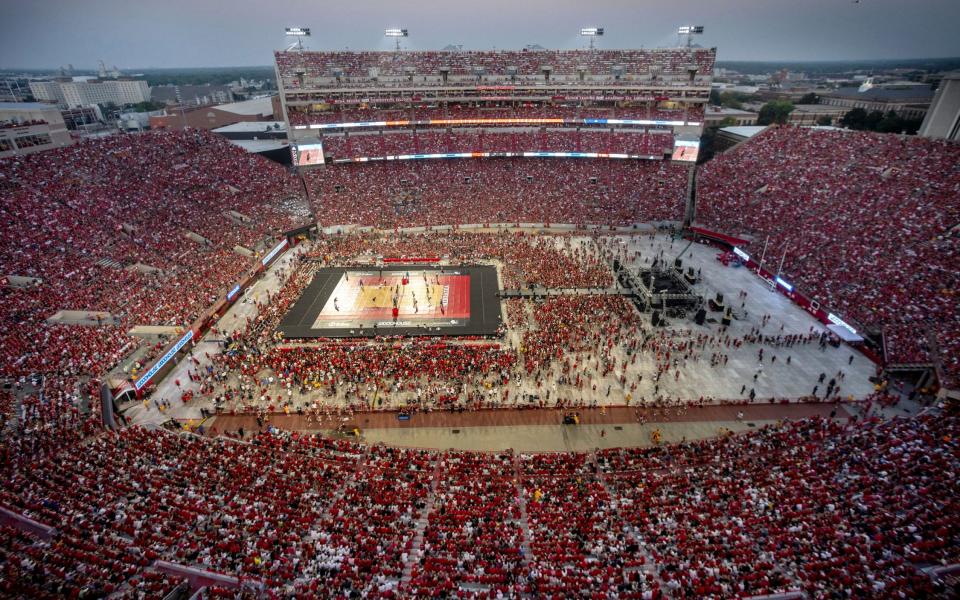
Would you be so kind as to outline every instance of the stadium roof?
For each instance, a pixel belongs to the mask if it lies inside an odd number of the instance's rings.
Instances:
[[[280,149],[290,145],[286,140],[271,140],[227,140],[232,144],[242,148],[248,152],[253,153],[257,153]]]
[[[271,96],[249,100],[219,105],[215,107],[220,110],[241,115],[273,115],[273,110]]]
[[[767,128],[767,126],[733,126],[729,127],[724,127],[719,130],[730,134],[748,139],[756,135]]]
[[[254,133],[265,132],[269,127],[271,132],[286,132],[286,124],[282,121],[247,121],[245,122],[239,122],[211,130],[216,133]]]
[[[741,116],[756,115],[756,111],[738,109],[729,107],[724,107],[710,106],[705,109],[705,114],[709,116],[714,115],[733,116],[737,115]]]
[[[824,93],[825,96],[860,99],[868,101],[884,101],[889,102],[914,100],[921,101],[931,101],[935,92],[927,85],[918,85],[905,88],[894,88],[874,87],[862,92],[853,87],[841,88]]]

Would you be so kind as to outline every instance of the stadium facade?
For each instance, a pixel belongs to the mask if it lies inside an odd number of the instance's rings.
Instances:
[[[704,107],[708,101],[716,50],[699,48],[639,50],[570,50],[381,52],[283,51],[275,53],[275,65],[284,117],[289,126],[291,140],[297,144],[334,142],[337,138],[418,130],[451,130],[455,128],[509,128],[513,132],[565,130],[665,134],[648,158],[670,158],[678,141],[695,150],[703,125]],[[475,152],[482,149],[471,147],[452,147],[453,152]],[[371,157],[348,156],[342,151],[335,161]],[[695,158],[695,152],[684,152],[684,159]],[[515,150],[534,151],[545,149],[523,147]]]

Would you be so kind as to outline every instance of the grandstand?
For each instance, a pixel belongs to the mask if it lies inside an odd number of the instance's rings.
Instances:
[[[285,51],[274,54],[281,101],[296,160],[292,170],[245,152],[204,131],[125,133],[0,162],[3,212],[0,431],[0,596],[15,598],[712,598],[955,597],[960,569],[958,372],[957,245],[960,151],[953,143],[856,132],[774,128],[693,170],[716,49],[678,48],[641,50],[438,52]]]
[[[960,286],[959,253],[956,225],[960,222],[960,146],[921,138],[906,138],[865,133],[794,128],[772,128],[702,167],[698,182],[696,223],[715,230],[755,240],[744,249],[756,255],[763,240],[768,240],[768,257],[783,258],[783,277],[809,298],[842,314],[878,342],[891,368],[936,368],[942,381],[952,388],[960,375],[960,320],[955,291]],[[775,173],[767,167],[776,163]]]
[[[339,158],[366,158],[408,153],[451,152],[502,152],[546,151],[550,142],[566,151],[651,155],[650,160],[663,160],[663,151],[672,152],[673,137],[699,138],[716,55],[715,49],[457,52],[322,52],[295,50],[275,53],[281,103],[294,141],[320,141]],[[491,135],[485,149],[469,139],[509,126],[514,137]],[[373,138],[342,139],[343,133],[375,132]],[[633,135],[601,135],[611,129]],[[387,140],[386,130],[396,134]]]

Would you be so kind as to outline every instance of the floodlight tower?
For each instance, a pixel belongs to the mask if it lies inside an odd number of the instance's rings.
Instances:
[[[285,35],[287,36],[296,38],[296,42],[290,45],[287,49],[288,51],[295,48],[301,51],[304,49],[302,39],[310,36],[310,28],[304,27],[287,27],[285,30]]]
[[[687,36],[686,47],[690,48],[692,44],[692,39],[693,35],[702,35],[704,32],[704,26],[700,25],[696,25],[692,26],[680,26],[678,29],[678,36]]]
[[[409,37],[408,29],[403,28],[387,28],[384,33],[385,37],[391,38],[395,38],[395,50],[398,51],[400,50],[400,39],[402,38]]]
[[[595,38],[604,35],[604,28],[600,27],[586,27],[580,29],[580,35],[585,37],[589,37],[589,47],[592,51],[594,48],[594,44]]]

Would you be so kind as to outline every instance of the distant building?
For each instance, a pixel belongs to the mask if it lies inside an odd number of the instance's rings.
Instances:
[[[150,88],[145,80],[127,79],[91,79],[84,81],[61,78],[56,80],[30,82],[30,90],[36,100],[54,102],[65,108],[70,108],[110,103],[120,106],[150,101]]]
[[[0,102],[25,102],[30,95],[28,86],[25,78],[14,76],[9,77],[0,77]]]
[[[152,101],[169,105],[186,106],[190,107],[223,104],[233,102],[234,96],[229,85],[182,85],[178,86],[170,85],[152,87],[151,94]]]
[[[66,107],[65,100],[61,87],[61,80],[56,80],[52,81],[33,81],[29,82],[29,88],[34,99],[41,102],[48,102],[57,104]]]
[[[68,130],[83,130],[87,129],[91,126],[99,125],[103,120],[103,115],[98,106],[94,105],[93,106],[65,109],[60,111],[64,121]]]
[[[789,124],[804,126],[821,125],[828,125],[832,126],[837,125],[848,109],[840,107],[821,104],[796,104],[793,111],[789,114]],[[829,119],[829,123],[820,123],[825,119]]]
[[[181,129],[187,127],[202,129],[215,129],[235,123],[242,122],[272,121],[274,112],[270,96],[257,99],[214,106],[187,108],[182,110],[175,108],[167,110],[165,115],[157,116],[151,116],[149,123],[151,128]]]
[[[11,156],[30,154],[58,147],[71,145],[73,141],[69,133],[59,110],[53,106],[41,103],[3,102],[0,106],[0,158]]]
[[[161,110],[156,111],[122,112],[117,116],[117,128],[127,131],[142,130],[149,128],[150,123],[150,118],[156,116],[162,116],[166,113]]]
[[[921,136],[931,138],[941,138],[960,142],[960,72],[953,72],[945,75],[941,81],[930,107],[918,133]]]
[[[734,126],[747,126],[756,124],[758,117],[758,113],[754,111],[736,109],[732,108],[713,106],[707,106],[705,110],[704,119],[705,127],[719,127],[726,119],[732,119],[726,124]]]
[[[854,108],[861,108],[869,112],[874,111],[886,112],[891,111],[904,118],[923,118],[933,98],[934,93],[930,86],[925,84],[893,85],[882,84],[865,89],[850,87],[840,88],[835,90],[825,91],[820,94],[820,104],[824,105],[841,107],[849,111]]]
[[[729,83],[714,82],[710,88],[715,89],[721,92],[730,92],[748,95],[756,94],[761,89],[757,86],[750,86],[729,84]]]

